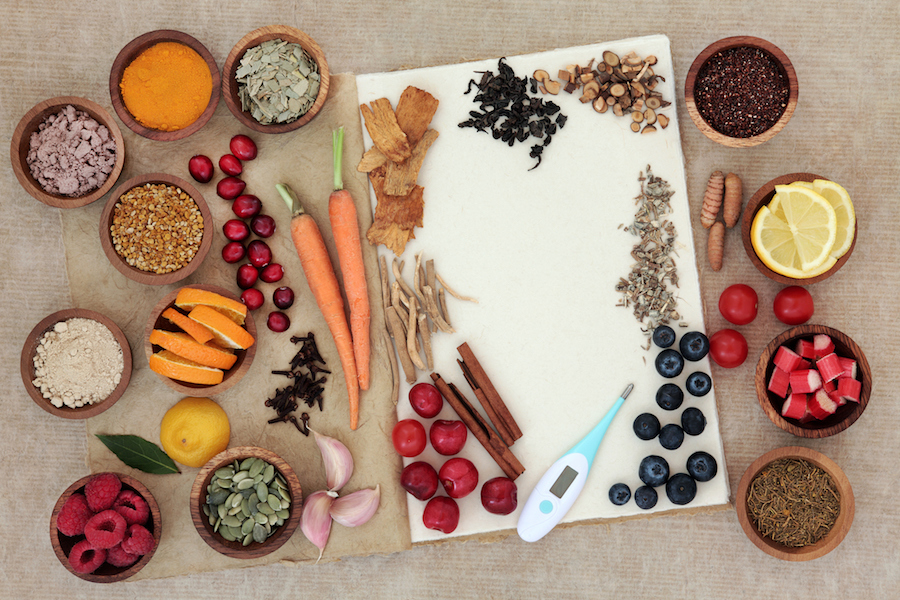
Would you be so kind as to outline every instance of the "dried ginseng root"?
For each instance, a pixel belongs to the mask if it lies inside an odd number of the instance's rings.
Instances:
[[[709,230],[708,245],[708,258],[710,266],[714,271],[718,272],[723,267],[725,225],[721,222],[715,222]]]
[[[701,225],[708,230],[716,221],[721,206],[723,201],[725,177],[721,171],[715,171],[710,175],[701,210],[700,219]]]
[[[741,213],[742,207],[742,182],[739,176],[733,173],[728,173],[724,181],[724,191],[723,214],[725,225],[729,228],[734,227],[737,223]]]

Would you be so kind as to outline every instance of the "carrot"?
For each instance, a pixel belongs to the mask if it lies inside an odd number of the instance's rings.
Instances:
[[[366,277],[355,204],[349,192],[343,188],[341,169],[343,137],[343,127],[333,132],[333,148],[334,190],[329,197],[329,214],[346,295],[349,306],[349,315],[354,353],[360,389],[365,390],[369,388],[370,340],[370,322],[371,318]]]
[[[358,426],[359,401],[359,387],[351,335],[345,313],[339,285],[319,228],[311,216],[306,214],[292,190],[286,184],[277,184],[276,188],[293,213],[290,225],[291,236],[299,257],[311,291],[326,322],[334,340],[345,376],[349,400],[351,430]]]

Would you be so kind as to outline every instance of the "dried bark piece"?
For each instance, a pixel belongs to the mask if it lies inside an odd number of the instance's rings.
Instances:
[[[373,171],[378,168],[385,166],[388,161],[387,157],[378,149],[378,147],[373,145],[371,148],[364,153],[357,167],[357,171],[368,173]]]
[[[410,157],[402,163],[387,162],[384,189],[386,194],[403,196],[409,193],[415,185],[419,171],[423,163],[426,153],[439,134],[436,130],[429,129],[414,147]]]
[[[701,210],[700,219],[701,225],[708,230],[715,223],[723,200],[724,186],[724,174],[720,171],[715,171],[710,175]]]
[[[742,182],[739,176],[733,173],[728,173],[724,181],[724,191],[723,214],[725,225],[729,228],[734,227],[739,219],[742,207]]]
[[[416,145],[425,133],[437,109],[439,101],[429,93],[413,86],[408,86],[402,93],[397,105],[396,116],[400,129],[405,133],[411,146]]]
[[[371,103],[372,108],[365,104],[359,105],[364,118],[365,126],[374,143],[389,160],[396,162],[401,162],[407,159],[411,153],[410,143],[406,135],[400,127],[389,100],[385,98],[380,98]]]
[[[710,266],[714,272],[720,271],[723,265],[725,225],[721,222],[715,222],[711,227],[709,231],[708,244],[708,258]]]

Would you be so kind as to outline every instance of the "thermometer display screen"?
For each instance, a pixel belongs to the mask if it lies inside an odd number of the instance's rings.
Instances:
[[[551,487],[549,491],[557,497],[561,499],[579,473],[567,465]]]

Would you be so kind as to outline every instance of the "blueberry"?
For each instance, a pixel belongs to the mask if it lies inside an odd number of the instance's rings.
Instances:
[[[675,410],[680,407],[684,399],[684,394],[680,387],[675,384],[669,383],[661,385],[656,394],[656,401],[659,406],[665,410]]]
[[[615,505],[624,505],[630,500],[631,496],[630,488],[625,483],[616,483],[609,489],[609,500]]]
[[[673,345],[676,338],[674,330],[670,327],[666,325],[660,325],[653,331],[652,339],[656,346],[663,348],[667,348]]]
[[[655,361],[655,365],[657,370],[660,375],[666,378],[673,378],[678,376],[682,371],[684,367],[684,359],[678,351],[673,349],[665,349],[658,354]]]
[[[679,347],[684,359],[691,361],[698,361],[705,357],[709,351],[709,341],[706,335],[701,332],[693,331],[683,335],[679,343]]]
[[[657,504],[658,496],[656,490],[648,486],[642,486],[637,488],[634,494],[635,502],[639,508],[646,510],[653,508]]]
[[[638,438],[645,440],[650,440],[656,437],[660,430],[660,423],[656,416],[650,413],[643,413],[636,418],[633,424],[633,429]]]
[[[640,464],[638,474],[641,481],[648,486],[652,487],[656,487],[665,483],[669,476],[669,465],[665,459],[656,455],[650,455],[641,460]]]
[[[697,481],[704,482],[709,481],[714,478],[717,472],[717,464],[714,458],[709,454],[703,451],[698,451],[691,455],[687,461],[687,469],[689,474]]]
[[[681,505],[685,505],[691,502],[696,495],[697,487],[695,480],[687,474],[679,473],[672,476],[666,483],[666,495],[673,504]]]
[[[688,407],[682,414],[681,420],[682,428],[686,434],[694,436],[701,434],[705,428],[706,424],[706,420],[701,410],[695,407]]]
[[[659,436],[660,445],[669,450],[674,450],[680,447],[684,439],[684,431],[678,424],[667,424],[661,428]]]
[[[686,380],[686,389],[692,396],[699,397],[705,396],[712,389],[712,384],[711,377],[706,373],[698,371],[690,374]]]

